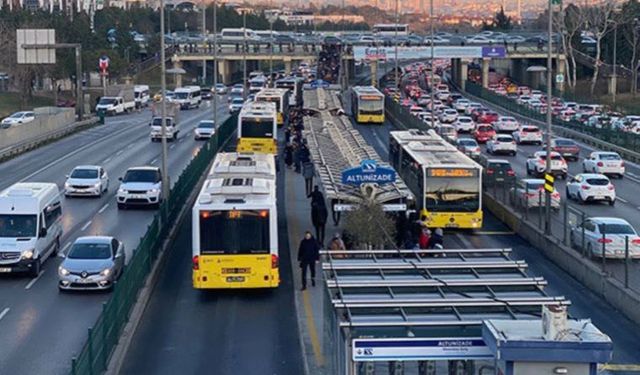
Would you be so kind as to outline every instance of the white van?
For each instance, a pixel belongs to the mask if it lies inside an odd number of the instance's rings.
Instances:
[[[252,29],[244,28],[223,28],[221,31],[221,39],[225,41],[233,41],[254,40],[258,40],[259,38],[256,33]]]
[[[134,86],[134,92],[135,104],[136,108],[140,108],[148,106],[150,101],[149,86],[147,85],[138,85]]]
[[[180,109],[184,109],[197,108],[200,106],[202,100],[201,95],[201,88],[198,86],[184,86],[186,87],[177,88],[174,92],[174,96],[172,100],[173,103],[177,103],[180,107]]]
[[[42,264],[48,257],[56,255],[60,247],[60,240],[63,231],[61,218],[62,214],[61,196],[57,185],[53,183],[41,183],[30,182],[15,184],[0,193],[0,273],[27,272],[33,277],[39,276]]]

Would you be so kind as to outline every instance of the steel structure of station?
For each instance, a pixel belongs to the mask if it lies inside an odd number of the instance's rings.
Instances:
[[[483,322],[490,319],[510,321],[531,320],[533,324],[539,324],[543,306],[567,306],[571,303],[563,297],[550,296],[543,290],[548,283],[542,278],[528,275],[526,261],[510,259],[511,249],[445,249],[435,254],[412,250],[366,250],[324,251],[325,260],[322,265],[326,285],[324,302],[325,316],[325,351],[332,354],[328,364],[329,373],[354,375],[359,374],[436,374],[436,367],[448,367],[449,374],[475,374],[481,364],[488,366],[493,362],[493,356],[482,339]],[[431,356],[413,352],[418,342],[441,348],[447,345],[447,350],[434,350]]]
[[[398,177],[394,183],[382,185],[372,184],[367,184],[360,186],[349,185],[342,182],[342,173],[349,168],[360,166],[363,161],[372,160],[381,165],[386,165],[374,149],[367,143],[358,130],[354,128],[350,120],[344,113],[339,95],[339,87],[335,87],[311,89],[306,88],[303,93],[304,107],[306,114],[304,118],[304,135],[307,141],[313,163],[326,197],[331,203],[334,221],[339,222],[340,212],[350,210],[355,206],[367,201],[374,201],[382,205],[384,210],[402,212],[413,206],[415,198],[404,182]]]

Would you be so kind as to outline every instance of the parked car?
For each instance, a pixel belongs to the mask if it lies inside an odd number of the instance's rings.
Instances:
[[[615,204],[616,196],[616,192],[615,187],[605,175],[590,173],[584,173],[574,176],[566,185],[566,195],[568,199],[574,199],[582,203],[597,201],[604,201],[613,206]]]
[[[547,154],[546,151],[538,151],[531,155],[530,155],[526,162],[526,167],[527,175],[531,175],[541,177],[546,173]],[[551,152],[550,157],[551,158],[550,173],[565,180],[568,173],[568,169],[567,164],[563,157],[558,152]]]
[[[625,172],[625,163],[617,152],[610,152],[596,151],[591,153],[589,157],[583,160],[583,171],[608,175],[615,175],[622,179]]]
[[[628,240],[629,248],[629,257],[633,259],[640,259],[640,238],[634,228],[624,219],[612,217],[590,217],[571,229],[570,236],[571,245],[577,249],[586,250],[589,256],[622,259],[626,258],[626,243]]]
[[[8,128],[15,125],[24,124],[31,122],[35,120],[35,116],[34,112],[30,111],[20,111],[22,112],[17,112],[2,120],[0,124],[1,128]]]
[[[70,290],[102,290],[111,289],[122,274],[125,266],[125,248],[122,242],[113,237],[105,236],[93,236],[89,237],[78,237],[65,255],[60,253],[61,257],[65,258],[58,268],[58,286],[61,291]]]
[[[499,134],[487,141],[487,152],[490,154],[494,154],[505,153],[510,155],[515,156],[517,152],[517,147],[516,143],[511,135]]]

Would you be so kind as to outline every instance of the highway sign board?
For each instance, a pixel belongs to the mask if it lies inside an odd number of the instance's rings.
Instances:
[[[344,184],[357,186],[368,183],[374,183],[380,185],[382,185],[396,182],[396,173],[394,169],[390,167],[382,166],[378,165],[375,160],[363,160],[360,166],[347,169],[342,172],[342,183]]]
[[[352,344],[352,357],[355,362],[368,361],[415,361],[438,360],[473,360],[490,359],[494,356],[481,337],[466,337],[464,338],[428,338],[424,339],[412,338],[372,339],[354,339]]]
[[[55,29],[16,29],[17,59],[17,64],[56,64],[56,55],[54,46],[55,42]],[[31,46],[34,48],[25,48],[25,46]],[[43,46],[39,49],[37,46]]]
[[[489,58],[493,57],[498,58],[502,58],[506,56],[506,52],[503,46],[488,47],[476,46],[435,46],[433,50],[433,56],[438,59],[447,58],[458,58],[469,59],[485,57]],[[374,59],[375,56],[385,56],[389,60],[394,60],[396,55],[396,46],[386,47],[353,46],[353,51],[354,59],[359,60]],[[397,49],[397,60],[423,59],[427,59],[431,57],[431,47],[427,46],[399,46]]]

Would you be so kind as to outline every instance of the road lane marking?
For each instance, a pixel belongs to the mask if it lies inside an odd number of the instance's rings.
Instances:
[[[98,212],[98,214],[101,214],[108,208],[109,204],[110,203],[106,203]]]
[[[623,197],[618,196],[617,195],[616,200],[618,200],[624,203],[630,203],[627,200],[622,198]]]
[[[71,242],[69,242],[62,248],[61,253],[65,253],[67,249],[71,246]]]
[[[120,150],[116,153],[116,157],[117,156],[121,155],[124,151],[125,150]]]
[[[6,308],[0,312],[0,320],[4,318],[10,310],[10,308],[6,307],[8,308]]]
[[[26,290],[29,290],[41,277],[45,272],[47,270],[42,270],[38,275],[38,276],[32,279],[25,287]]]
[[[155,164],[156,163],[158,159],[156,158],[155,158],[149,163],[151,164]]]
[[[640,372],[640,365],[636,364],[601,364],[597,366],[599,371],[605,370],[610,371],[621,371]]]
[[[476,235],[513,235],[516,233],[513,231],[474,231],[473,234]]]
[[[175,148],[175,144],[173,144],[168,148],[172,149]]]
[[[92,220],[88,221],[81,229],[81,231],[85,231],[92,223]]]
[[[112,157],[109,157],[103,161],[104,164],[109,163],[112,159]]]

